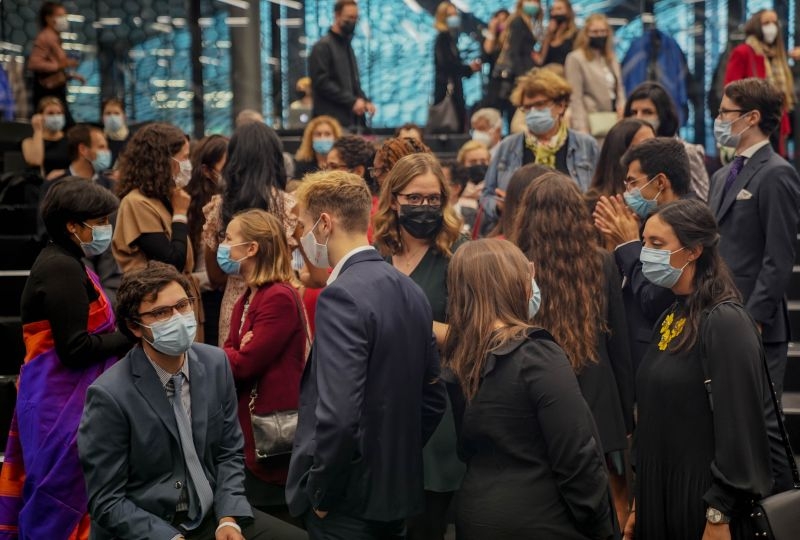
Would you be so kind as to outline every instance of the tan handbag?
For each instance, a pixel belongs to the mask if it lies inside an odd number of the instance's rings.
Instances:
[[[592,112],[588,114],[589,131],[591,135],[596,138],[604,138],[610,130],[618,121],[618,117],[616,112]]]

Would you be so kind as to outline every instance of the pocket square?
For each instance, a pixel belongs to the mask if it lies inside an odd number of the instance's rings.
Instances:
[[[737,194],[736,199],[738,201],[744,200],[748,200],[753,197],[752,193],[745,189],[743,189]]]

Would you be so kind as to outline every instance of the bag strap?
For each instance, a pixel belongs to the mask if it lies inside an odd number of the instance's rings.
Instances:
[[[297,307],[300,321],[303,328],[306,339],[306,349],[305,354],[309,353],[311,346],[311,340],[308,328],[308,323],[301,305],[298,292],[294,288],[284,282],[282,285],[287,288],[294,299]],[[256,380],[251,388],[250,399],[248,406],[250,414],[254,414],[254,408],[255,402],[258,396],[257,388],[258,384],[258,380]]]
[[[768,384],[771,398],[788,463],[792,472],[794,488],[800,490],[800,476],[783,419],[774,386],[766,360],[766,356],[762,354],[762,363]],[[756,323],[741,303],[733,300],[727,300],[717,304],[703,314],[700,338],[702,346],[701,362],[704,378],[704,382],[712,414],[714,409],[711,382],[707,361],[707,356],[705,348],[705,335],[708,318],[720,305],[729,304],[740,307],[750,320],[757,332]],[[761,340],[759,331],[759,341]]]

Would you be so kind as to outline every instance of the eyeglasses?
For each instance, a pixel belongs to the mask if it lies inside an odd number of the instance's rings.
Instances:
[[[368,170],[369,173],[372,178],[380,177],[388,171],[385,167],[369,167]]]
[[[542,109],[547,108],[552,106],[554,100],[547,100],[543,101],[539,101],[532,103],[520,106],[519,109],[521,112],[526,113],[533,109]]]
[[[419,206],[425,203],[432,207],[440,207],[442,204],[442,195],[440,194],[423,195],[415,193],[406,194],[398,193],[394,195],[397,197],[401,196],[405,198],[408,204],[414,206]]]
[[[167,320],[172,317],[174,311],[176,310],[181,314],[186,314],[192,311],[194,305],[195,299],[194,297],[188,297],[181,300],[177,303],[171,306],[167,306],[159,308],[146,312],[138,313],[139,319],[143,319],[146,317],[155,322],[162,322]]]
[[[718,112],[718,113],[717,117],[721,117],[730,113],[743,113],[747,111],[740,109],[726,109],[720,108]]]
[[[623,182],[626,188],[626,191],[638,186],[635,185],[641,183],[642,186],[647,185],[652,179],[645,176],[642,177],[636,178],[627,177]]]

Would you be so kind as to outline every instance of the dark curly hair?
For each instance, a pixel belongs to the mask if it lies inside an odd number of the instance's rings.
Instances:
[[[188,142],[186,135],[177,127],[166,123],[153,123],[140,128],[131,138],[119,159],[120,182],[118,190],[120,199],[136,188],[147,197],[159,200],[171,209],[170,194],[174,185],[172,159]]]
[[[283,215],[283,203],[280,192],[286,190],[287,180],[282,144],[276,132],[264,123],[252,122],[238,126],[229,142],[227,161],[222,173],[225,184],[222,211],[224,229],[237,212],[253,208],[262,209],[279,216]]]
[[[223,187],[213,173],[213,167],[226,156],[228,145],[228,138],[222,135],[211,135],[200,140],[191,155],[192,169],[192,176],[190,182],[185,188],[191,199],[187,215],[189,235],[195,254],[202,254],[200,243],[200,238],[204,222],[203,207],[209,202],[213,195],[222,193]]]
[[[377,193],[377,185],[372,179],[368,169],[372,166],[375,153],[375,147],[362,137],[354,135],[348,135],[340,138],[334,142],[332,149],[336,150],[341,159],[350,171],[359,166],[364,168],[363,176],[365,181],[373,194]]]
[[[509,240],[516,244],[535,265],[535,278],[543,293],[542,305],[533,322],[550,331],[567,355],[576,374],[590,362],[598,363],[597,344],[600,333],[607,331],[603,257],[592,220],[579,188],[573,180],[560,173],[553,172],[542,175],[532,182],[525,191],[519,203]]]
[[[124,274],[117,292],[117,303],[115,311],[119,330],[133,341],[138,341],[128,326],[135,324],[139,321],[139,311],[142,301],[152,302],[161,291],[171,283],[176,282],[182,287],[188,296],[192,297],[192,292],[187,278],[171,265],[151,260],[146,267]]]

